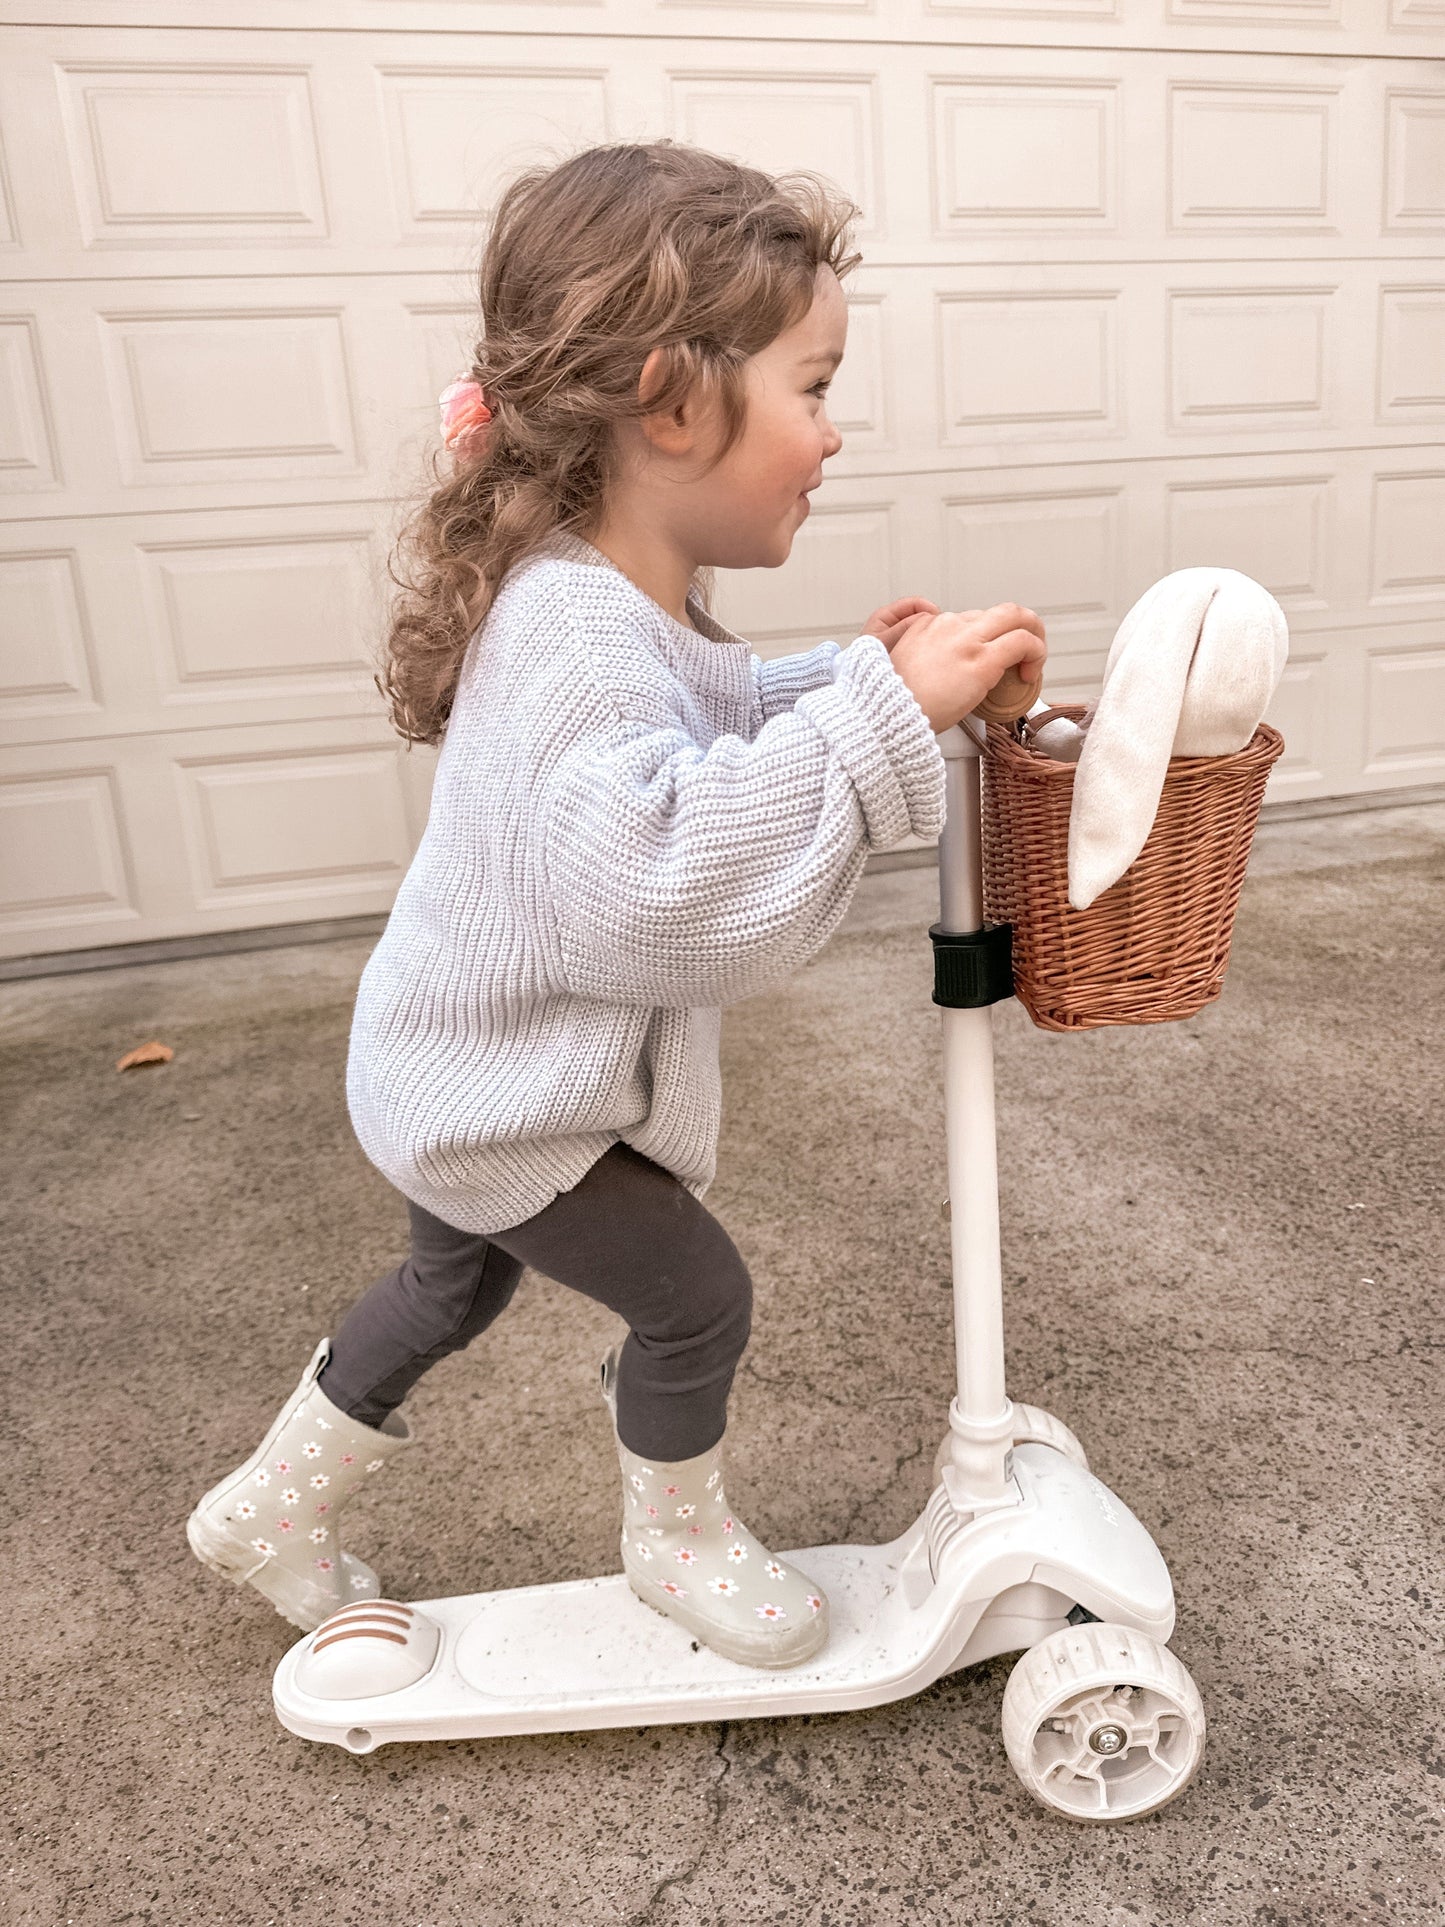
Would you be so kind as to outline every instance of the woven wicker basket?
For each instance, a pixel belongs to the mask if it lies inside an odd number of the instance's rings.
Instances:
[[[1269,770],[1285,748],[1280,732],[1262,723],[1243,750],[1225,755],[1170,758],[1152,832],[1131,867],[1082,913],[1068,902],[1068,837],[1076,764],[1054,760],[1030,745],[1030,735],[1054,716],[1083,717],[1086,705],[1061,705],[1011,724],[988,723],[984,761],[983,842],[985,919],[1011,925],[1015,992],[1036,1026],[1055,1031],[1179,1020],[1191,1016],[1221,994],[1236,909]]]

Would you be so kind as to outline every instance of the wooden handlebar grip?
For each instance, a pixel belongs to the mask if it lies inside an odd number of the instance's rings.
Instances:
[[[1010,666],[994,687],[972,713],[987,722],[1007,723],[1026,713],[1038,699],[1042,688],[1043,670],[1039,671],[1032,681],[1026,683],[1015,667]]]

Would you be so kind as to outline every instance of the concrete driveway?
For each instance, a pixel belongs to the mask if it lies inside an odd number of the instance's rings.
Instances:
[[[352,1141],[340,1083],[350,999],[368,944],[338,943],[0,986],[8,1460],[6,1487],[8,1919],[18,1922],[440,1927],[925,1923],[1027,1927],[1348,1927],[1442,1920],[1442,1613],[1441,962],[1445,805],[1266,823],[1257,840],[1223,998],[1190,1022],[1055,1037],[1010,1001],[995,1011],[1010,1390],[1061,1415],[1164,1548],[1179,1599],[1175,1647],[1202,1689],[1212,1729],[1202,1775],[1174,1807],[1123,1829],[1080,1829],[1032,1804],[1009,1770],[997,1724],[1008,1659],[948,1678],[911,1700],[863,1713],[384,1749],[361,1759],[292,1738],[270,1712],[270,1673],[295,1634],[261,1600],[204,1572],[182,1536],[194,1496],[253,1447],[320,1336],[401,1250],[403,1208]],[[952,1385],[939,1078],[927,924],[937,914],[935,872],[909,867],[866,878],[843,930],[785,990],[726,1012],[727,1108],[713,1208],[753,1268],[758,1308],[730,1419],[731,1492],[756,1532],[774,1546],[893,1537],[920,1508]],[[614,1570],[620,1501],[594,1364],[616,1321],[531,1272],[499,1325],[426,1378],[406,1408],[423,1443],[351,1509],[350,1538],[392,1591],[411,1598]],[[154,1035],[176,1048],[169,1066],[117,1075],[114,1058]]]

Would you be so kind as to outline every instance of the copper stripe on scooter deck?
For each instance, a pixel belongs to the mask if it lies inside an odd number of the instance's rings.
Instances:
[[[404,1647],[407,1643],[407,1633],[387,1630],[382,1625],[359,1624],[329,1632],[324,1638],[318,1638],[314,1641],[312,1650],[317,1653],[341,1641],[361,1638],[391,1642]]]

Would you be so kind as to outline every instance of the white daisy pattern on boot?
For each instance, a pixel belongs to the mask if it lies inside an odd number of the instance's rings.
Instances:
[[[638,1597],[676,1619],[698,1641],[746,1664],[777,1666],[796,1664],[815,1653],[827,1633],[827,1601],[815,1584],[760,1543],[728,1506],[719,1446],[688,1459],[648,1463],[616,1439],[622,1477],[622,1564]],[[605,1360],[602,1373],[604,1399],[614,1376]],[[678,1569],[697,1576],[682,1584],[666,1574]]]

